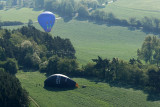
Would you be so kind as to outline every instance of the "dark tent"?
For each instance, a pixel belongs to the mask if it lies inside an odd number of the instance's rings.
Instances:
[[[44,86],[47,87],[58,87],[69,88],[73,88],[78,87],[78,84],[74,81],[68,77],[64,75],[60,74],[54,74],[50,76],[44,81]]]

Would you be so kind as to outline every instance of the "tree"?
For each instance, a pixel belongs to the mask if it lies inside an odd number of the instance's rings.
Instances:
[[[1,61],[5,61],[6,60],[5,49],[1,47],[0,48],[0,59]]]
[[[144,60],[146,63],[149,62],[151,63],[152,59],[153,51],[154,47],[153,49],[152,38],[151,36],[147,36],[144,41],[143,46],[142,44],[141,50],[139,50],[138,49],[137,54],[139,58]]]
[[[53,56],[50,58],[49,59],[47,67],[47,72],[45,73],[49,74],[53,74],[58,73],[57,66],[58,68],[58,61],[60,60],[59,57],[55,56]]]
[[[136,60],[133,58],[129,60],[129,63],[132,65],[136,64]]]
[[[105,79],[106,73],[106,69],[107,71],[111,68],[109,68],[110,64],[108,59],[104,59],[104,60],[100,57],[98,55],[98,59],[92,59],[93,62],[96,62],[96,65],[94,66],[95,68],[100,70],[101,71],[103,72],[101,73],[100,73],[102,78]]]
[[[160,20],[155,18],[154,20],[155,28],[155,32],[159,32],[159,28]]]
[[[99,4],[100,5],[101,5],[107,1],[105,0],[98,0]]]
[[[146,17],[144,17],[142,21],[143,30],[149,32],[153,31],[153,22],[150,18]]]
[[[157,47],[155,50],[155,52],[153,56],[153,58],[154,58],[156,62],[158,67],[159,67],[160,59],[160,47]]]
[[[73,15],[74,9],[71,3],[69,2],[70,3],[66,3],[65,12],[66,16],[72,17]]]
[[[4,8],[4,4],[2,3],[0,3],[0,10],[3,10]]]
[[[41,60],[35,51],[33,54],[27,53],[25,57],[24,58],[24,63],[23,61],[24,65],[22,66],[29,68],[38,69],[39,67],[40,62],[41,64]]]
[[[29,104],[28,94],[26,90],[22,89],[21,85],[19,81],[15,76],[11,75],[3,70],[4,69],[0,69],[0,105],[3,107],[21,107],[28,106]]]
[[[21,8],[22,4],[22,0],[18,0],[18,4]]]
[[[86,7],[82,5],[81,5],[78,10],[78,17],[87,18],[89,16],[89,12],[87,8],[88,7]]]
[[[78,68],[78,64],[75,59],[71,59],[65,58],[64,59],[60,58],[60,60],[58,62],[58,66],[57,67],[58,73],[62,73],[70,75],[76,75],[76,72]]]
[[[34,22],[30,19],[29,18],[28,25],[29,26],[31,26],[33,23]]]
[[[6,0],[6,5],[11,7],[17,5],[17,0]]]
[[[147,73],[149,77],[149,86],[153,89],[149,91],[160,92],[160,82],[159,84],[160,78],[159,79],[160,75],[160,72],[157,68],[157,67],[152,66],[148,69]]]
[[[136,24],[136,18],[134,17],[132,18],[130,18],[129,21],[131,25],[131,26],[135,26]]]
[[[35,8],[43,8],[44,6],[44,0],[35,0]]]
[[[18,65],[16,60],[15,59],[11,59],[9,57],[4,65],[5,70],[11,74],[16,74],[18,69]]]
[[[114,14],[112,12],[108,13],[107,17],[108,15],[108,20],[112,22],[116,19]]]
[[[96,65],[92,63],[87,63],[87,65],[83,66],[82,69],[83,69],[81,73],[83,76],[91,77],[95,76],[93,77],[97,77],[97,74],[95,73],[96,71],[94,66]]]

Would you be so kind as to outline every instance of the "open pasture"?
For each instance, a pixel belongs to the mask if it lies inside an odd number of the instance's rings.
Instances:
[[[160,103],[160,101],[148,101],[148,95],[143,93],[143,91],[137,90],[135,90],[131,88],[126,88],[111,86],[109,84],[101,82],[96,81],[93,79],[75,78],[71,78],[79,84],[79,88],[71,90],[57,89],[47,89],[43,88],[44,84],[44,81],[47,77],[43,74],[38,72],[24,72],[20,71],[20,72],[16,74],[16,75],[21,82],[22,86],[29,92],[29,94],[37,103],[39,105],[42,107],[64,107],[62,106],[69,107],[159,107]],[[82,88],[82,84],[87,86],[86,88]],[[32,106],[34,105],[33,103]]]
[[[158,0],[134,0],[130,1],[126,0],[118,0],[114,2],[107,5],[106,8],[105,8],[101,10],[105,10],[107,12],[111,12],[118,18],[123,19],[127,19],[127,20],[132,17],[134,17],[138,19],[142,19],[145,16],[158,18],[159,20],[160,16],[160,1]]]

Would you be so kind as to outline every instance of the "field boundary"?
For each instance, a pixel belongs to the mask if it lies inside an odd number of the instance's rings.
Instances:
[[[31,97],[29,95],[29,99],[37,106],[35,107],[40,107],[36,101]]]
[[[117,5],[113,3],[112,4],[112,5],[122,8],[126,9],[130,9],[140,11],[153,12],[155,12],[160,13],[160,10],[151,10],[139,9],[133,8],[122,6]]]

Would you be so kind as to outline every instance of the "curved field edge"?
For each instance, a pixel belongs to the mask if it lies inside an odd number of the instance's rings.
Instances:
[[[160,6],[160,1],[158,0],[136,0],[132,1],[124,0],[118,0],[110,4],[106,5],[106,7],[101,10],[105,10],[107,12],[111,12],[117,17],[123,19],[127,19],[127,20],[132,17],[134,17],[138,19],[142,19],[144,16],[151,17],[159,18],[160,16],[160,11],[159,11],[160,9],[159,4]]]
[[[135,90],[131,88],[128,89],[116,87],[111,87],[109,84],[100,82],[96,82],[95,83],[93,79],[77,78],[71,78],[74,80],[79,84],[80,88],[75,89],[71,90],[55,89],[46,90],[48,89],[43,88],[44,84],[44,80],[47,78],[44,73],[34,72],[25,72],[19,71],[16,75],[16,76],[20,81],[23,87],[24,88],[28,91],[30,96],[42,107],[49,107],[53,106],[60,107],[64,106],[77,107],[104,107],[110,107],[114,106],[119,107],[157,107],[160,105],[160,101],[154,101],[156,102],[148,101],[147,102],[147,97],[148,95],[143,93],[141,90]],[[80,87],[85,84],[88,87],[84,88]]]

